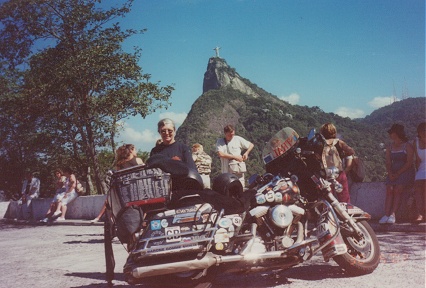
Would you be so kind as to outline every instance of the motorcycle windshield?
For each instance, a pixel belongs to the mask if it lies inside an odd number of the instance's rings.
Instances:
[[[265,165],[266,164],[270,163],[274,160],[288,151],[298,142],[299,136],[295,130],[289,127],[285,127],[274,135],[266,144],[265,148],[263,150],[262,157]]]

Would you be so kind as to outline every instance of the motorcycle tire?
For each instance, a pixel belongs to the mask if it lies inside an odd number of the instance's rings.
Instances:
[[[380,261],[380,249],[378,240],[375,233],[369,224],[365,221],[361,221],[356,223],[364,235],[359,240],[352,236],[346,236],[342,235],[348,251],[342,255],[336,256],[333,258],[336,263],[345,270],[348,274],[356,276],[372,273],[378,265]]]

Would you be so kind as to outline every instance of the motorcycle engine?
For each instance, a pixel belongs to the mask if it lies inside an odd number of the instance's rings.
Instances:
[[[293,219],[293,214],[292,212],[287,206],[283,205],[277,205],[269,209],[269,218],[272,222],[274,224],[278,227],[282,228],[286,228],[287,227],[292,223]]]

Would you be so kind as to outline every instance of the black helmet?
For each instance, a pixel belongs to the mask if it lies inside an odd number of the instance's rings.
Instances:
[[[212,186],[212,190],[213,190],[223,195],[233,197],[240,198],[243,194],[243,187],[238,177],[233,174],[229,173],[224,173],[214,178]]]

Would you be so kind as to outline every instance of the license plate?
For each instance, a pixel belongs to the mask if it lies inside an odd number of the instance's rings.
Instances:
[[[174,242],[180,242],[181,240],[181,236],[179,235],[181,232],[180,226],[176,226],[172,227],[166,227],[165,229],[166,241],[167,243]]]

